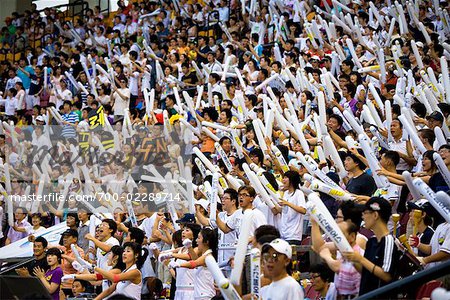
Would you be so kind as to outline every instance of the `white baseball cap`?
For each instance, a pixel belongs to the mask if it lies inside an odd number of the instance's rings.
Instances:
[[[208,200],[204,199],[199,199],[201,200],[197,200],[194,204],[194,205],[198,205],[202,206],[205,210],[207,210],[209,205],[210,204]]]
[[[292,257],[292,248],[290,244],[284,240],[280,238],[278,238],[267,244],[267,247],[272,247],[276,252],[286,255],[290,260]]]
[[[39,115],[40,116],[36,117],[36,121],[44,122],[45,124],[45,120],[43,116]]]

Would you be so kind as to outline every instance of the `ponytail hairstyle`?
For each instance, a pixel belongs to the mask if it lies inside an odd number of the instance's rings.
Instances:
[[[208,244],[209,249],[211,250],[213,255],[215,259],[217,259],[218,245],[218,237],[216,231],[212,229],[208,228],[203,228],[200,232],[202,235],[204,244]]]
[[[193,242],[192,240],[193,247],[197,247],[197,242],[198,234],[199,234],[201,230],[201,226],[199,224],[195,223],[188,223],[184,226],[188,228],[193,232]]]
[[[111,252],[113,256],[118,256],[118,258],[117,263],[111,268],[116,269],[120,269],[121,271],[125,270],[126,267],[122,259],[122,256],[124,248],[120,247],[122,246],[115,245],[111,248],[110,252]]]
[[[146,259],[149,254],[148,250],[146,248],[142,248],[141,245],[138,244],[134,242],[126,242],[123,246],[123,250],[124,250],[128,247],[132,249],[135,255],[137,255],[137,259],[136,259],[135,263],[138,269],[141,269]]]

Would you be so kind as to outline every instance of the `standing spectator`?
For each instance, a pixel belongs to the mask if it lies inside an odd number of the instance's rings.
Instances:
[[[116,121],[124,116],[125,112],[125,109],[128,109],[130,104],[130,97],[131,95],[130,90],[127,86],[128,81],[125,77],[117,81],[116,79],[116,83],[119,87],[113,86],[112,90],[113,92],[111,96],[111,104],[114,110],[114,120]]]
[[[32,228],[31,224],[27,221],[28,212],[26,208],[20,207],[16,209],[14,215],[15,221],[13,227],[10,227],[7,234],[7,238],[4,245],[8,245],[24,238],[28,236],[27,232],[27,229]]]
[[[282,211],[280,229],[281,237],[292,245],[300,245],[303,232],[303,217],[306,212],[305,206],[306,206],[305,198],[303,192],[299,189],[300,179],[300,175],[294,171],[287,171],[283,176],[283,184],[282,189],[284,193],[283,199],[281,203],[282,207]]]
[[[388,200],[378,197],[373,197],[365,203],[365,209],[363,213],[363,218],[366,228],[372,230],[375,235],[367,241],[365,252],[363,257],[359,252],[351,252],[343,253],[346,258],[354,263],[355,267],[362,272],[361,278],[360,291],[359,295],[363,295],[369,292],[387,284],[395,279],[398,266],[396,263],[399,259],[400,254],[394,242],[394,238],[389,232],[387,224],[391,215],[392,208]]]
[[[112,266],[108,266],[108,254],[113,246],[119,245],[119,241],[114,237],[114,235],[117,229],[117,225],[115,221],[111,219],[104,219],[101,225],[99,230],[99,234],[98,238],[94,237],[89,233],[84,237],[89,241],[93,241],[97,249],[96,252],[96,257],[97,267],[103,270],[107,271],[113,268]],[[109,284],[107,280],[103,280],[102,285],[102,290],[105,291],[109,288]]]
[[[75,138],[76,136],[76,127],[78,124],[79,118],[77,114],[72,111],[72,104],[70,101],[66,100],[63,105],[63,115],[61,116],[63,120],[63,124],[64,124],[62,131],[62,136],[66,138]]]
[[[71,246],[74,244],[81,257],[84,257],[84,250],[77,246],[78,234],[77,230],[73,229],[67,229],[62,235],[62,246],[58,246],[58,251],[62,249],[62,256],[63,260],[61,263],[61,267],[63,271],[64,275],[71,274],[76,274],[78,271],[74,268],[72,264],[75,260],[75,254],[72,250]],[[72,287],[72,281],[68,282],[63,282],[61,286],[62,290],[66,296],[72,296],[71,285]]]
[[[262,256],[264,270],[264,274],[267,274],[272,281],[271,284],[261,289],[261,298],[264,300],[276,299],[295,300],[301,300],[305,297],[303,291],[299,283],[293,278],[289,274],[291,266],[292,252],[291,245],[285,241],[279,238],[278,238],[263,247]]]

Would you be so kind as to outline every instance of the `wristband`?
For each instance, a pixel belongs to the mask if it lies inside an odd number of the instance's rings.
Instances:
[[[375,274],[374,273],[376,267],[376,264],[375,263],[372,269],[371,274]]]
[[[192,269],[196,268],[197,264],[194,262],[196,261],[190,260],[189,263]]]
[[[120,275],[116,274],[114,275],[113,276],[113,283],[116,283],[120,281],[119,276]]]
[[[96,276],[96,280],[103,280],[103,276],[101,274],[97,273],[95,274]]]

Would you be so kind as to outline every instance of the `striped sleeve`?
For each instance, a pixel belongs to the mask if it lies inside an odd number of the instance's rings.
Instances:
[[[393,236],[388,234],[385,238],[385,243],[384,252],[383,263],[382,268],[384,272],[390,272],[392,265],[393,256],[394,250],[395,245]]]

